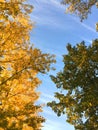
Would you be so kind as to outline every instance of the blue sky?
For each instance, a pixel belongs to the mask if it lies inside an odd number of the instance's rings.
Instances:
[[[56,71],[52,71],[46,75],[39,75],[40,79],[43,81],[38,90],[39,91],[41,92],[41,96],[38,102],[40,104],[45,104],[49,101],[51,101],[54,99],[53,94],[54,96],[54,92],[58,91],[55,86],[55,85],[51,80],[49,76],[49,74],[57,75],[56,74],[56,73],[63,69],[62,55],[67,53],[66,48],[67,43],[70,43],[74,45],[77,43],[79,43],[84,40],[85,41],[87,45],[91,44],[91,41],[97,38],[98,38],[98,34],[95,29],[95,24],[98,20],[98,10],[95,8],[92,9],[92,14],[88,16],[90,17],[82,23],[80,22],[79,18],[74,15],[67,14],[63,13],[65,12],[65,8],[64,6],[60,4],[60,0],[28,0],[28,2],[32,4],[34,7],[34,9],[31,15],[31,19],[35,22],[35,28],[32,30],[31,35],[31,41],[34,45],[34,46],[39,48],[40,49],[44,52],[52,54],[55,54],[56,56],[57,63],[54,66],[56,67]],[[70,130],[74,130],[74,127],[67,123],[66,120],[66,115],[59,117],[57,117],[55,113],[52,110],[51,112],[51,108],[47,108],[45,105],[42,115],[46,118],[46,122],[42,125],[45,126],[41,129],[44,130],[66,130],[64,129]]]

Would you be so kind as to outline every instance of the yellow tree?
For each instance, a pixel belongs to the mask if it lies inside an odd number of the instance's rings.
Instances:
[[[29,34],[33,26],[31,22],[29,17],[29,13],[31,12],[33,7],[31,5],[27,5],[24,0],[0,0],[0,129],[3,130],[40,130],[41,126],[41,123],[45,121],[44,117],[38,116],[38,112],[42,111],[41,106],[34,105],[40,94],[36,92],[36,89],[41,82],[37,76],[38,73],[45,73],[50,70],[50,67],[51,63],[55,62],[54,57],[51,55],[47,54],[43,54],[39,49],[35,48],[29,44],[30,35]]]

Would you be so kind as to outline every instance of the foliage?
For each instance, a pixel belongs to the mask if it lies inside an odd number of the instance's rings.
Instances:
[[[98,1],[96,0],[62,0],[62,4],[66,5],[66,12],[74,13],[78,15],[80,17],[81,21],[85,19],[87,19],[89,13],[90,15],[91,11],[91,10],[93,6],[96,6],[98,9]],[[98,23],[96,23],[96,29],[98,32]]]
[[[67,114],[67,122],[68,122],[74,126],[76,130],[97,130],[98,128],[98,39],[97,39],[93,41],[92,45],[88,46],[85,45],[85,42],[82,42],[73,47],[69,44],[67,46],[68,54],[64,55],[64,60],[63,58],[64,66],[63,71],[58,73],[57,72],[57,76],[51,76],[51,77],[57,88],[61,90],[60,92],[56,92],[55,95],[55,96],[57,100],[49,103],[48,104],[52,109],[58,116],[61,116],[61,114]]]
[[[32,10],[33,7],[31,5],[27,5],[24,0],[0,0],[0,129],[5,130],[40,130],[41,126],[41,123],[45,121],[45,119],[37,114],[42,111],[42,110],[41,106],[39,106],[35,105],[37,98],[38,100],[39,94],[36,90],[36,89],[41,82],[37,76],[38,73],[44,73],[48,72],[52,68],[50,67],[51,63],[55,62],[54,57],[53,55],[47,54],[42,53],[39,49],[35,48],[29,44],[30,35],[29,34],[33,26],[32,22],[30,21],[29,14]]]

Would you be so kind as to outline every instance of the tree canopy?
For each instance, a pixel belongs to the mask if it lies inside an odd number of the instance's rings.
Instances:
[[[47,104],[52,108],[52,110],[59,116],[61,116],[61,114],[66,114],[67,116],[67,122],[68,122],[74,126],[76,130],[97,130],[98,128],[98,39],[97,39],[92,42],[92,45],[86,46],[84,41],[72,47],[71,43],[67,45],[68,54],[64,55],[63,58],[64,66],[63,71],[59,72],[58,72],[56,76],[51,76],[51,78],[55,84],[56,86],[60,91],[55,93],[56,101],[53,101]]]
[[[46,120],[42,117],[37,114],[42,111],[42,109],[40,105],[35,105],[36,101],[39,97],[39,93],[35,91],[37,87],[38,87],[41,82],[39,78],[37,76],[38,73],[47,73],[51,68],[51,63],[55,62],[54,57],[53,55],[42,53],[39,49],[32,47],[34,46],[30,44],[30,32],[33,26],[34,26],[31,21],[29,15],[30,14],[33,8],[31,5],[26,4],[25,0],[0,0],[0,130],[40,130],[42,124],[40,124]]]

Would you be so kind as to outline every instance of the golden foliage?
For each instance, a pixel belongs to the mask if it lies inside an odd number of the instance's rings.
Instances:
[[[39,130],[41,126],[41,124],[44,120],[43,117],[38,116],[38,112],[42,111],[41,110],[41,106],[34,105],[40,94],[36,92],[36,89],[41,82],[37,76],[38,73],[45,73],[50,70],[50,66],[52,62],[55,62],[54,57],[48,54],[43,54],[39,49],[32,47],[29,43],[29,39],[30,35],[29,34],[33,26],[33,25],[30,20],[28,13],[30,13],[33,7],[29,5],[22,3],[26,0],[8,0],[10,1],[1,0],[0,3],[0,130]]]

